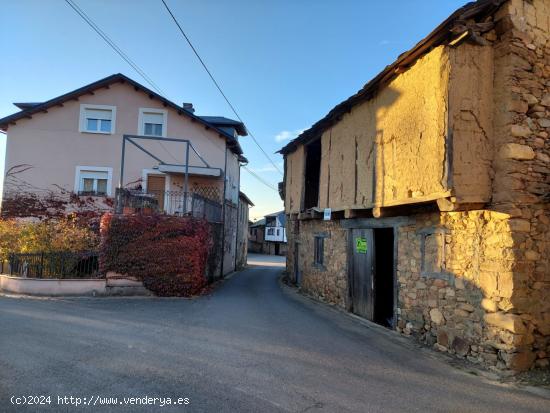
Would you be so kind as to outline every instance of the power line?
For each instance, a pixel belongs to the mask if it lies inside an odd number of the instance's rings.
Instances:
[[[104,41],[144,79],[152,87],[161,95],[165,96],[165,94],[147,74],[123,51],[100,27],[72,0],[65,0],[68,5],[101,37]],[[174,161],[179,162],[165,146],[159,141],[158,143],[162,148]]]
[[[125,61],[145,80],[160,94],[164,96],[165,94],[145,72],[105,33],[77,4],[75,4],[73,0],[65,0],[68,5],[118,54]],[[249,173],[263,184],[269,187],[269,188],[278,192],[278,190],[262,178],[248,168],[244,167]],[[165,146],[159,141],[157,142],[174,161],[179,162]],[[280,171],[275,164],[275,168]]]
[[[179,30],[189,45],[196,56],[216,87],[240,122],[244,124],[244,122],[237,112],[235,108],[226,95],[210,71],[194,46],[165,1],[166,0],[161,0],[165,7],[168,12],[179,29]],[[282,175],[284,174],[263,148],[259,143],[255,137],[247,127],[247,132],[252,138],[254,142],[269,161],[278,172]]]
[[[250,174],[254,177],[259,181],[269,188],[277,192],[278,192],[278,189],[273,186],[262,178],[249,168],[245,165],[241,166]]]
[[[116,44],[102,29],[98,27],[88,15],[72,0],[65,0],[66,2],[99,36],[124,60],[152,87],[161,95],[165,96],[165,94],[147,74],[120,48]]]

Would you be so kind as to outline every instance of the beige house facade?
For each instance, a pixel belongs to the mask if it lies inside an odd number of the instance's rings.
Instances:
[[[209,212],[213,221],[223,224],[226,236],[235,238],[239,205],[240,165],[245,161],[238,138],[247,134],[243,123],[216,116],[196,116],[191,104],[177,105],[121,74],[116,74],[45,102],[37,103],[17,103],[21,111],[0,120],[0,130],[7,134],[5,173],[2,204],[2,216],[8,217],[112,211],[117,186],[140,195],[136,199],[169,214],[190,213],[191,200],[198,200],[215,212]],[[224,274],[235,269],[236,244],[234,240],[225,251]],[[131,141],[125,141],[124,162],[122,158],[123,136],[131,136]],[[121,168],[124,163],[124,175],[121,182]]]
[[[331,110],[328,115],[283,148],[285,175],[282,191],[287,217],[288,252],[287,269],[290,278],[305,292],[419,340],[435,348],[496,369],[522,370],[550,365],[550,89],[550,3],[543,0],[479,0],[460,9],[354,95]]]

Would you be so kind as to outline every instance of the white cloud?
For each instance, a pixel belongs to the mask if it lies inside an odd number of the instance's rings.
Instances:
[[[275,141],[278,142],[282,142],[293,139],[302,133],[305,129],[304,127],[304,129],[300,129],[292,131],[285,130],[278,133],[275,137]]]

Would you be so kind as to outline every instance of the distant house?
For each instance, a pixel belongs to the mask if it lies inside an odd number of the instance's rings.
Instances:
[[[265,231],[265,218],[264,218],[250,224],[249,227],[248,250],[250,252],[260,253],[264,253]]]
[[[286,219],[284,210],[265,216],[266,223],[265,224],[265,241],[267,244],[267,253],[277,255],[285,255],[287,242],[286,231],[285,227]]]
[[[286,222],[286,217],[284,211],[281,211],[264,216],[264,219],[258,221],[250,225],[249,242],[249,251],[274,255],[286,255],[287,249],[286,250],[287,241],[285,224]]]
[[[170,101],[122,74],[115,74],[44,102],[14,104],[21,110],[0,120],[0,131],[7,134],[5,174],[2,204],[2,217],[65,215],[71,213],[101,213],[112,210],[116,199],[117,204],[129,209],[155,209],[166,214],[189,215],[205,218],[212,222],[223,223],[224,254],[221,272],[225,274],[234,270],[237,263],[245,258],[236,256],[239,219],[243,216],[246,233],[248,224],[247,207],[239,211],[239,200],[248,201],[240,195],[240,164],[245,161],[238,137],[247,135],[245,126],[241,122],[218,116],[197,116],[192,104],[186,103],[180,105]]]

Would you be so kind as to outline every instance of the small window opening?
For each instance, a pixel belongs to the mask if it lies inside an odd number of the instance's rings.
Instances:
[[[316,265],[323,266],[324,264],[324,237],[320,236],[316,236],[314,239],[314,264]]]
[[[309,209],[318,206],[319,202],[320,166],[321,168],[321,139],[318,139],[306,146],[306,159],[305,184],[304,209]]]

